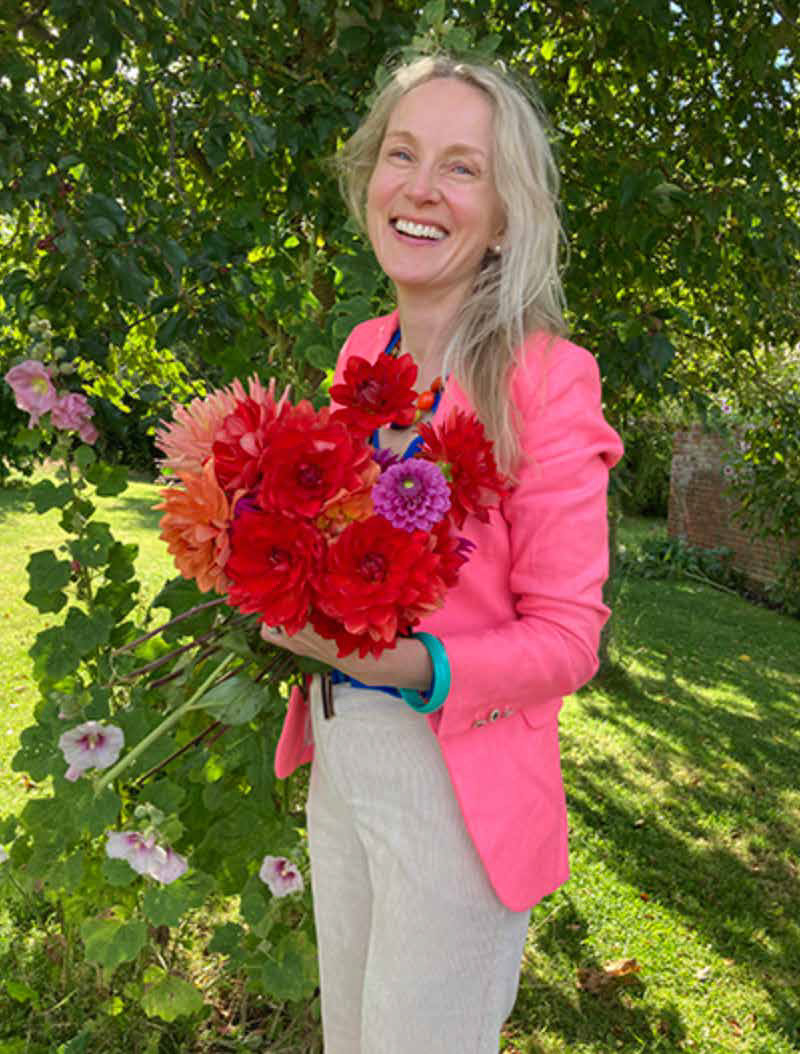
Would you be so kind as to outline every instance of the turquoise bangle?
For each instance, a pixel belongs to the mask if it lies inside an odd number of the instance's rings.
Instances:
[[[420,632],[411,634],[412,639],[419,640],[427,650],[433,667],[433,676],[429,699],[419,692],[398,688],[400,695],[409,706],[418,713],[427,714],[434,712],[443,705],[449,693],[451,685],[451,672],[446,650],[438,638],[428,633]]]

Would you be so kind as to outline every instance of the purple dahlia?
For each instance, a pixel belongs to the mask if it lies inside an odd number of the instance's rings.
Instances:
[[[373,488],[372,495],[375,512],[381,515],[395,527],[409,531],[417,529],[428,530],[444,518],[450,507],[450,494],[448,484],[437,465],[429,461],[410,459],[385,470]]]

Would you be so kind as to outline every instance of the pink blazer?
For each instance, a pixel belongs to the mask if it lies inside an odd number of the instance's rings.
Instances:
[[[601,598],[608,569],[606,499],[608,472],[623,454],[619,437],[603,418],[598,367],[592,355],[566,340],[539,333],[527,339],[512,379],[512,391],[521,415],[521,442],[526,458],[513,493],[485,524],[468,519],[461,533],[477,545],[444,606],[419,626],[442,640],[451,663],[452,687],[443,708],[427,718],[440,746],[468,830],[499,898],[512,910],[525,910],[568,879],[566,804],[561,776],[557,718],[563,698],[587,682],[596,673],[599,635],[609,613]],[[284,778],[313,756],[307,703],[301,691],[293,691],[275,757],[276,775]],[[344,346],[337,367],[337,381],[351,354],[374,360],[383,351],[398,322],[396,313],[358,325]],[[471,411],[467,396],[451,376],[435,417],[441,419],[455,406]]]

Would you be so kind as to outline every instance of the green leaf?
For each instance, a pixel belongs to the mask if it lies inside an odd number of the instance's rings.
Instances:
[[[75,655],[82,656],[87,655],[108,642],[109,637],[114,621],[111,613],[102,609],[95,612],[91,615],[87,615],[78,608],[72,607],[68,612],[63,628],[64,643],[75,651]]]
[[[170,1023],[180,1017],[196,1014],[202,1010],[204,1005],[203,996],[195,986],[179,977],[168,975],[158,982],[146,986],[141,1005],[148,1017],[158,1017]]]
[[[109,551],[114,541],[109,525],[101,522],[91,522],[86,527],[81,537],[69,543],[69,547],[72,557],[83,566],[90,567],[102,567],[106,563]]]
[[[5,981],[5,987],[8,994],[15,1002],[28,1003],[38,1009],[40,1005],[40,997],[37,991],[21,981],[10,979]]]
[[[57,486],[50,480],[43,480],[30,488],[29,495],[33,502],[37,513],[42,514],[54,508],[61,508],[69,501],[72,494],[71,487],[67,483]]]
[[[315,945],[304,931],[296,931],[288,934],[273,948],[263,962],[259,976],[259,980],[265,991],[277,999],[293,1001],[301,1001],[309,998],[318,984],[318,971]]]
[[[93,218],[98,217],[104,217],[112,222],[119,231],[125,231],[127,219],[125,211],[114,198],[98,193],[89,193],[85,199],[86,212]]]
[[[97,461],[97,457],[92,447],[86,444],[81,444],[75,451],[73,456],[76,463],[82,472],[90,465]]]
[[[115,496],[123,492],[128,487],[128,476],[127,469],[123,466],[112,466],[98,460],[86,469],[86,479],[95,486],[96,491],[99,496]]]
[[[126,922],[115,919],[90,918],[80,926],[80,934],[84,944],[86,958],[106,969],[112,970],[122,963],[134,960],[145,945],[147,938],[147,927],[144,921],[135,919]]]
[[[150,289],[152,285],[152,279],[143,273],[136,262],[132,257],[111,253],[108,258],[111,271],[118,284],[120,293],[123,298],[140,306],[146,305]]]
[[[140,793],[140,800],[144,802],[150,802],[166,814],[176,813],[186,797],[186,790],[178,784],[167,778],[161,778],[154,782],[146,784]]]
[[[31,554],[27,566],[28,573],[31,585],[39,591],[53,591],[61,589],[69,583],[71,571],[70,561],[58,560],[51,550],[43,550]]]
[[[211,877],[200,872],[192,871],[166,886],[150,885],[144,895],[142,902],[143,911],[153,926],[177,926],[187,911],[200,907],[213,888],[214,882]]]
[[[104,880],[114,887],[124,887],[130,885],[140,877],[133,869],[127,861],[122,859],[112,859],[105,856],[101,869]]]
[[[96,216],[87,221],[86,228],[89,235],[93,240],[103,240],[110,241],[116,238],[117,234],[117,227],[112,221],[103,216]]]
[[[40,613],[56,613],[62,609],[67,603],[67,596],[64,592],[58,591],[47,591],[31,589],[24,596],[24,600],[32,606],[36,608]]]
[[[33,645],[29,650],[29,654],[34,660],[34,676],[38,681],[47,680],[53,682],[60,681],[77,670],[81,661],[80,655],[65,638],[61,627],[52,627],[39,633]]]
[[[244,674],[238,674],[217,684],[198,700],[193,708],[201,709],[224,724],[235,725],[247,723],[259,712],[267,701],[267,697],[262,688]]]
[[[217,926],[208,945],[208,951],[214,954],[220,954],[235,958],[241,951],[244,945],[246,933],[243,927],[236,923],[228,922]]]

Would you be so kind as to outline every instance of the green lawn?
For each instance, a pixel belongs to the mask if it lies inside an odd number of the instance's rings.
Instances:
[[[573,879],[534,910],[519,999],[504,1039],[504,1051],[520,1054],[594,1054],[684,1051],[788,1054],[800,1045],[800,706],[800,623],[696,583],[629,578],[622,582],[614,615],[613,668],[564,705],[562,738],[565,780],[570,807]],[[0,749],[0,815],[21,804],[26,793],[20,776],[8,770],[16,739],[35,701],[26,651],[45,618],[23,603],[27,554],[58,543],[57,516],[37,517],[19,489],[0,491],[1,678],[5,706]],[[124,496],[103,502],[117,536],[140,543],[139,571],[149,597],[172,569],[156,531],[156,488],[136,483]],[[291,1028],[276,1016],[272,1050],[300,1054],[317,1050],[312,1009],[295,1014]],[[155,1035],[138,1037],[135,1049],[203,1054],[251,1049],[242,1043],[220,1047],[184,1030],[165,1047]],[[664,528],[661,522],[631,521],[622,526],[626,545]],[[0,962],[8,963],[17,935],[7,919],[0,927]],[[65,998],[63,1007],[42,1016],[41,1029],[70,1012],[69,993],[53,991],[50,1006]],[[28,1041],[0,1038],[0,1054],[26,1054]],[[95,1054],[121,1054],[121,1047],[100,1043]],[[109,1007],[120,1007],[105,989]],[[307,1038],[292,1040],[292,1027]]]

